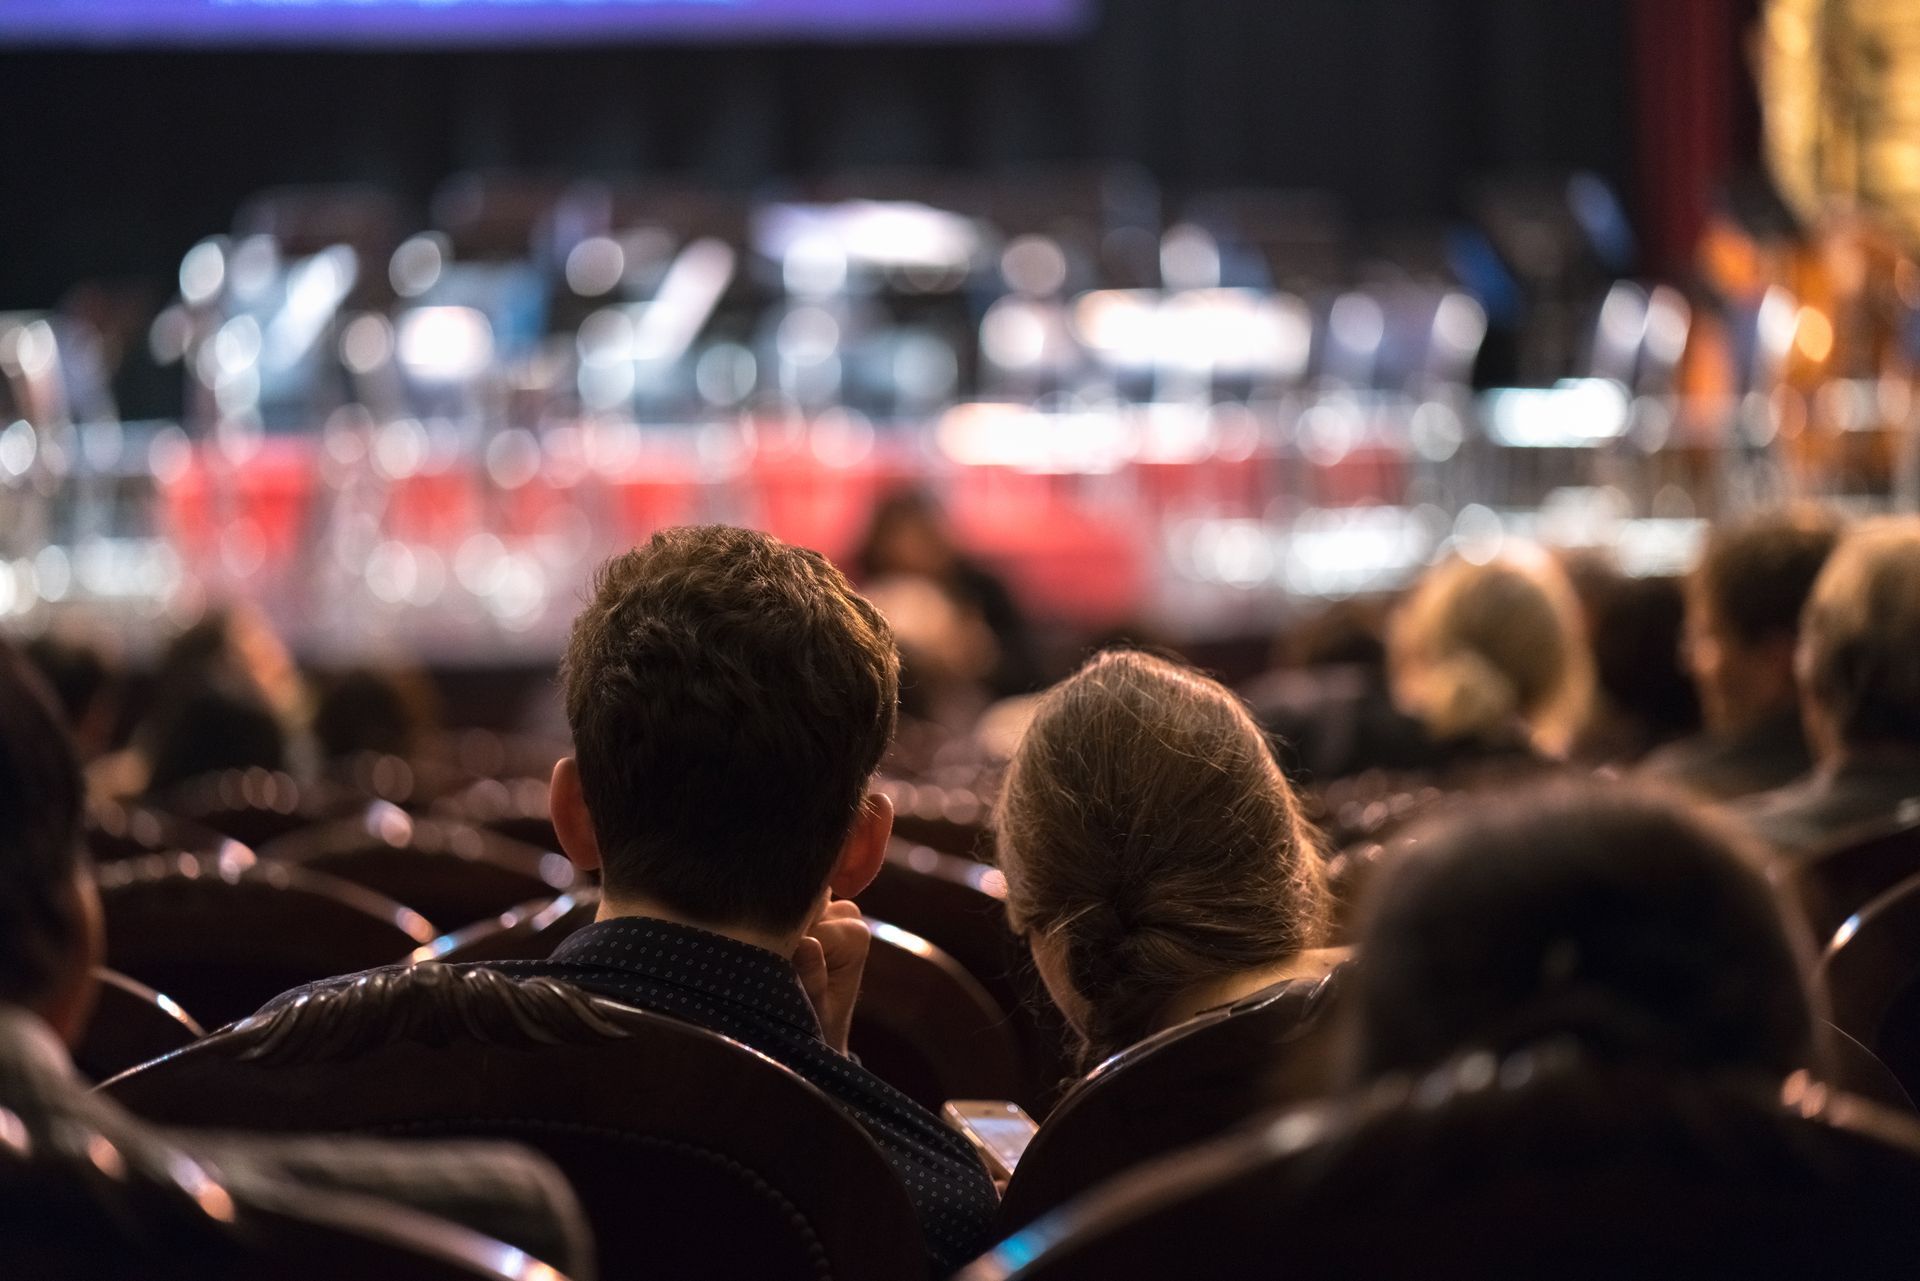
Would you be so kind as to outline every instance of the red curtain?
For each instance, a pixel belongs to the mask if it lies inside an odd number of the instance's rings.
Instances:
[[[1631,0],[1638,205],[1648,267],[1653,273],[1670,276],[1685,270],[1707,218],[1716,189],[1730,174],[1754,163],[1758,155],[1759,116],[1747,45],[1749,29],[1756,20],[1760,0]]]

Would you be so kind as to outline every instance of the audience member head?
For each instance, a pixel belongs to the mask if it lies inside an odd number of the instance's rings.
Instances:
[[[1389,668],[1396,703],[1440,741],[1499,744],[1521,736],[1549,754],[1564,752],[1585,716],[1592,697],[1592,665],[1575,596],[1561,568],[1537,549],[1527,548],[1481,564],[1455,558],[1430,571],[1394,615],[1389,634]]]
[[[1887,518],[1864,524],[1842,538],[1816,580],[1805,612],[1798,659],[1808,736],[1822,760],[1885,747],[1920,748],[1920,518]]]
[[[685,923],[787,934],[807,925],[831,891],[850,898],[877,873],[891,825],[891,809],[867,787],[895,728],[899,661],[888,624],[823,557],[757,532],[720,526],[669,529],[601,567],[589,603],[575,621],[562,671],[575,755],[555,768],[553,819],[565,850],[582,867],[600,866],[610,911],[637,904]]]
[[[332,760],[363,752],[406,757],[416,754],[437,721],[437,698],[427,674],[406,666],[356,667],[321,682],[312,728],[322,754]]]
[[[204,775],[226,770],[254,768],[281,770],[288,764],[288,741],[284,726],[253,687],[229,675],[216,675],[166,700],[157,710],[142,734],[148,762],[147,791],[158,793]]]
[[[1761,1071],[1781,1076],[1814,1064],[1814,1016],[1802,976],[1808,954],[1798,930],[1783,916],[1746,837],[1710,813],[1657,790],[1591,783],[1557,785],[1453,812],[1410,835],[1376,880],[1363,912],[1358,948],[1363,957],[1349,1007],[1359,1076],[1425,1071],[1461,1052],[1485,1050],[1502,1056],[1545,1041],[1571,1039],[1596,1058],[1688,1071]]]
[[[894,575],[946,579],[953,573],[961,558],[940,507],[930,494],[916,488],[893,492],[877,504],[853,563],[862,582]]]
[[[1815,511],[1777,514],[1713,532],[1687,585],[1685,651],[1688,667],[1699,691],[1704,722],[1715,733],[1736,734],[1798,712],[1799,698],[1794,662],[1803,611],[1815,581],[1839,538],[1836,524]]]
[[[83,845],[84,791],[80,768],[56,707],[20,652],[0,641],[0,1003],[24,1007],[44,1017],[69,1043],[78,1037],[92,1004],[92,971],[103,955],[100,911]]]
[[[1698,693],[1681,662],[1686,611],[1684,590],[1674,578],[1629,576],[1609,562],[1600,573],[1588,575],[1584,591],[1576,579],[1586,617],[1586,633],[1593,658],[1598,700],[1603,703],[1618,749],[1635,757],[1653,746],[1696,731],[1701,723]]]
[[[1219,683],[1161,658],[1124,651],[1102,654],[1045,695],[1010,764],[997,814],[998,861],[1007,880],[1010,923],[1030,941],[1042,978],[1095,1061],[1161,1029],[1180,999],[1241,976],[1273,969],[1322,943],[1328,903],[1316,842],[1260,730],[1242,704]]]
[[[1377,600],[1348,600],[1332,602],[1281,637],[1276,646],[1276,660],[1283,667],[1304,668],[1335,666],[1360,667],[1376,671],[1385,667],[1386,653],[1383,632],[1385,610]]]
[[[27,657],[53,693],[71,731],[75,746],[84,759],[91,759],[109,748],[118,711],[118,671],[103,647],[85,640],[49,632],[26,642],[24,649]]]
[[[263,613],[245,601],[209,609],[200,619],[174,637],[159,660],[155,675],[160,701],[182,691],[192,691],[209,682],[232,679],[252,686],[270,709],[285,722],[292,723],[300,711],[304,693],[299,672],[287,648]]]

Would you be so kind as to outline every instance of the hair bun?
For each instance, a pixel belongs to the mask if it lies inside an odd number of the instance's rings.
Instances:
[[[1431,733],[1440,739],[1485,738],[1494,737],[1521,714],[1518,690],[1506,675],[1476,652],[1462,649],[1426,665],[1415,684],[1415,697],[1420,719]]]

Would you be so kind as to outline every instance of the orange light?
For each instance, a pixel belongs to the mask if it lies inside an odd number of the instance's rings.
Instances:
[[[1822,313],[1815,308],[1803,306],[1797,315],[1795,345],[1800,355],[1808,361],[1815,364],[1825,363],[1832,353],[1835,338],[1832,322]]]

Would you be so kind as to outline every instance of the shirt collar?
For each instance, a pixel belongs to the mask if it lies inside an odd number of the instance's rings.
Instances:
[[[815,1039],[824,1036],[819,1021],[790,960],[766,949],[699,928],[642,916],[622,916],[596,922],[576,931],[551,954],[551,963],[593,966],[679,987],[716,1002],[743,1006],[739,993],[749,983],[762,998],[749,1008],[762,1010]],[[700,964],[678,964],[675,959],[696,949],[706,959]]]

